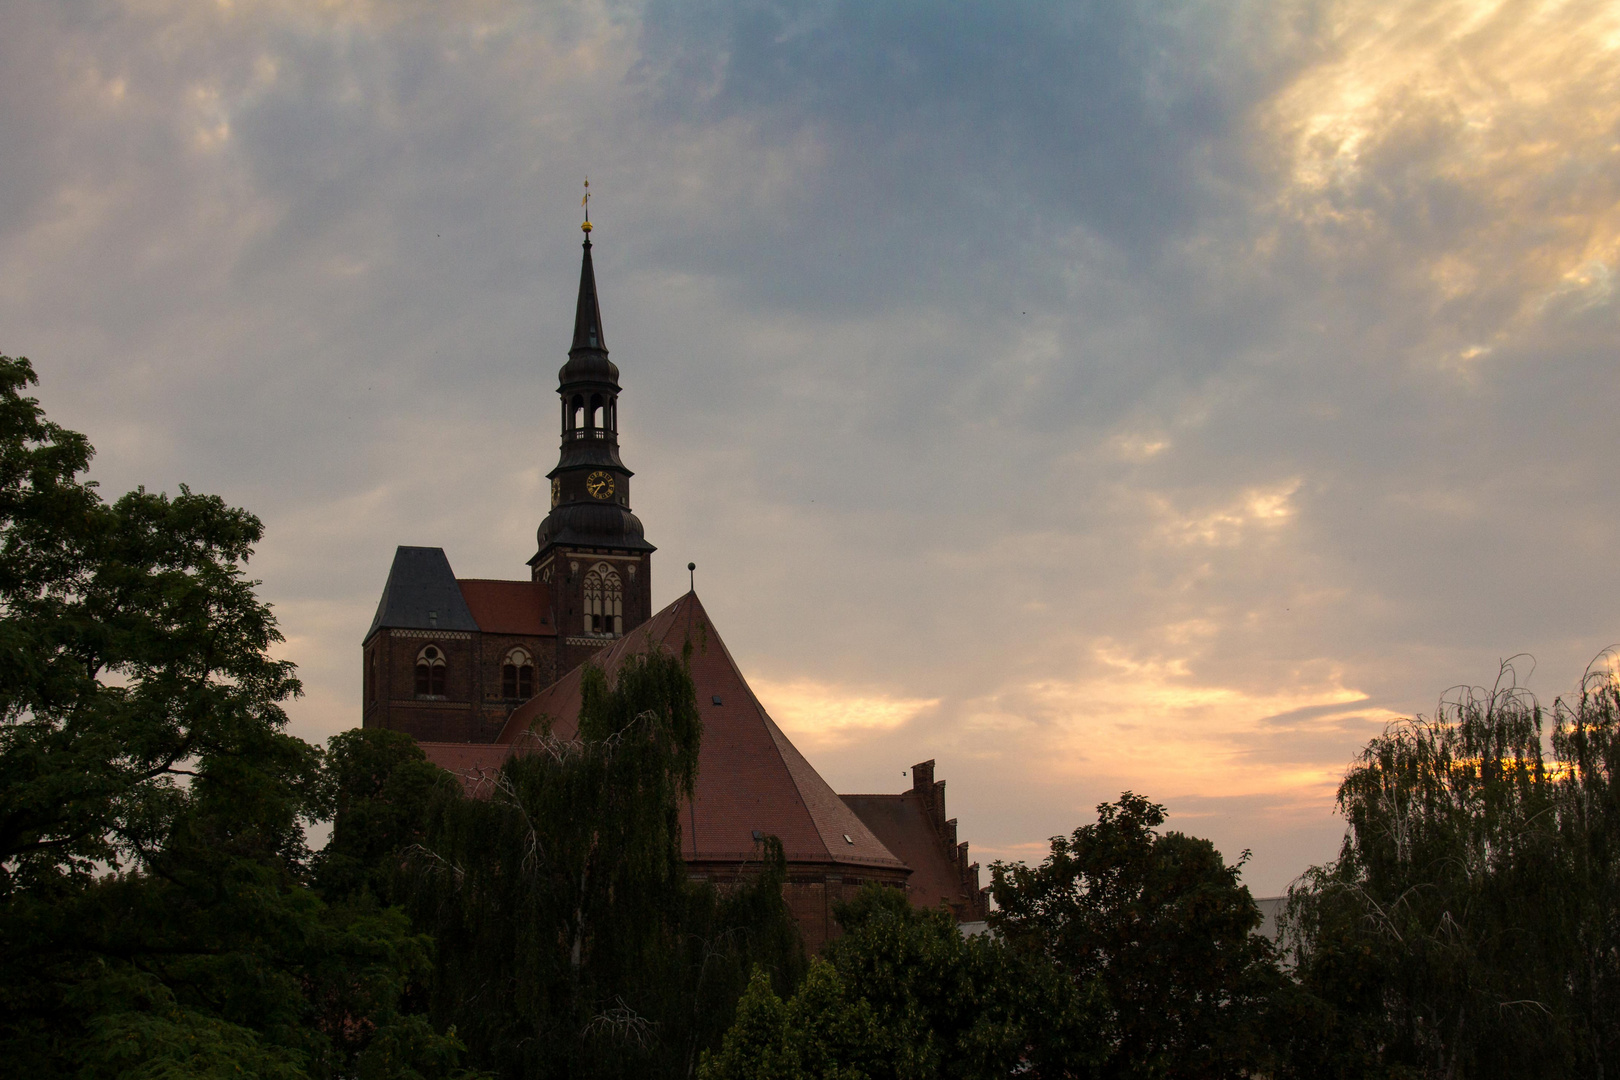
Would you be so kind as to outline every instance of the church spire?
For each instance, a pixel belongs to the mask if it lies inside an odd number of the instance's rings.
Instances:
[[[630,508],[631,472],[620,458],[618,440],[619,371],[605,348],[587,217],[573,339],[567,361],[557,373],[561,418],[559,462],[547,475],[551,482],[551,509],[536,531],[537,551],[530,561],[534,580],[548,588],[550,625],[556,631],[557,671],[568,671],[609,641],[630,632],[650,616],[650,557],[655,547],[646,541],[642,524]]]
[[[586,191],[582,203],[585,209],[585,219],[581,227],[584,236],[581,275],[577,301],[575,327],[570,353],[580,349],[597,349],[606,352],[591,253],[590,234],[593,228],[589,218],[589,186],[588,178],[585,182]]]

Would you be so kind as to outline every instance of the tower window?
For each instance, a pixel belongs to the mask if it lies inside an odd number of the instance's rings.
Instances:
[[[583,592],[584,606],[584,632],[618,637],[623,631],[622,608],[623,593],[621,580],[617,572],[606,563],[599,563],[589,569],[585,575]]]
[[[440,649],[434,645],[428,645],[419,653],[415,668],[415,687],[417,696],[440,697],[446,696],[446,660]]]
[[[515,648],[508,653],[502,666],[502,697],[527,699],[534,696],[534,677],[535,671],[532,659],[526,651],[520,648]]]
[[[604,427],[604,408],[603,401],[600,395],[593,395],[591,399],[589,425],[590,429],[600,429]]]
[[[585,407],[584,398],[580,395],[576,395],[571,399],[570,408],[569,430],[577,430],[583,427]]]

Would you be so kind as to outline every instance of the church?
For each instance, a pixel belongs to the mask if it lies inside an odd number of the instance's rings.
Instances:
[[[528,731],[540,716],[552,721],[554,734],[571,738],[577,726],[582,664],[595,663],[611,678],[624,659],[651,648],[678,651],[688,638],[696,644],[691,663],[704,725],[694,797],[680,808],[683,852],[690,876],[723,885],[758,866],[763,836],[779,837],[789,865],[786,898],[812,950],[838,933],[831,906],[870,881],[901,887],[919,907],[947,906],[961,923],[985,920],[988,895],[945,807],[945,786],[930,760],[911,767],[911,789],[897,793],[838,795],[786,736],[756,698],[694,590],[657,612],[651,609],[651,545],[630,505],[631,472],[620,458],[618,436],[619,371],[605,345],[587,219],[572,343],[558,377],[560,454],[551,473],[551,509],[539,526],[526,579],[457,579],[442,547],[398,547],[373,621],[363,640],[363,725],[409,732],[434,763],[458,775],[472,792],[510,755],[523,752]]]

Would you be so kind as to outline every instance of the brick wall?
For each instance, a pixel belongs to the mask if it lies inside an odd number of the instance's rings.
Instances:
[[[522,702],[502,697],[502,664],[511,648],[520,644],[535,658],[537,691],[556,679],[555,660],[550,637],[420,631],[381,630],[363,647],[363,726],[406,731],[422,741],[491,742],[496,738],[512,710]],[[427,645],[438,647],[446,662],[445,694],[427,699],[416,695],[416,662]]]

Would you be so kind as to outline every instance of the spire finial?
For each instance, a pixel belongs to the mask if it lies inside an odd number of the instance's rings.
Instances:
[[[586,234],[588,240],[589,234],[592,230],[592,225],[589,218],[589,201],[590,195],[588,178],[584,180],[585,193],[581,202],[585,212],[585,219],[581,227],[582,231]]]
[[[695,593],[695,562],[689,562],[688,567],[690,578],[690,591]]]

